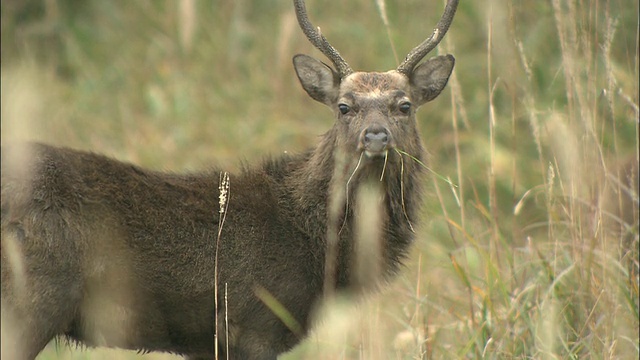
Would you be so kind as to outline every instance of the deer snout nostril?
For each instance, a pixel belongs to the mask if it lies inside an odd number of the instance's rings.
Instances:
[[[388,135],[385,130],[384,132],[378,132],[372,133],[374,132],[369,132],[365,133],[365,143],[378,142],[380,142],[386,144],[388,141]]]
[[[383,127],[372,126],[368,128],[364,131],[363,142],[364,149],[371,154],[381,153],[386,150],[388,145],[390,141],[390,135],[387,129]]]

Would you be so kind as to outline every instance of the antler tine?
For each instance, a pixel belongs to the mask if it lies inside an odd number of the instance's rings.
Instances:
[[[294,0],[294,6],[299,25],[310,42],[331,60],[339,74],[340,78],[343,78],[354,72],[351,68],[335,48],[331,46],[327,39],[320,33],[319,28],[317,29],[313,26],[308,18],[305,5],[304,0]]]
[[[417,46],[408,54],[403,62],[398,66],[397,71],[406,75],[409,75],[417,64],[432,50],[437,46],[447,32],[455,14],[459,0],[448,0],[444,12],[437,25],[430,37]]]

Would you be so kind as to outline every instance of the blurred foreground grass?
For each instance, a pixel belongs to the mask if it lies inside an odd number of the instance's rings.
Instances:
[[[634,359],[638,357],[638,0],[556,0],[531,2],[494,0],[462,2],[450,31],[438,51],[455,54],[457,64],[447,92],[419,112],[420,125],[432,169],[459,185],[455,189],[438,180],[431,180],[418,242],[401,276],[383,292],[357,305],[335,305],[315,333],[285,359],[548,358]],[[2,143],[28,139],[95,151],[152,168],[176,171],[197,170],[215,162],[231,170],[284,151],[298,152],[315,143],[332,122],[331,112],[307,97],[298,84],[289,59],[299,52],[320,56],[300,33],[289,1],[199,1],[3,0],[1,4]],[[383,71],[395,67],[398,59],[429,34],[441,13],[443,1],[308,1],[310,17],[355,69]],[[171,356],[110,350],[79,350],[52,343],[41,359],[165,359]],[[384,3],[390,24],[388,37],[377,3]]]

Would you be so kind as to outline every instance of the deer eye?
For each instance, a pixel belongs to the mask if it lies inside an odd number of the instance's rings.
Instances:
[[[341,102],[338,106],[340,113],[344,115],[348,113],[350,110],[350,109],[349,105],[342,103]]]
[[[399,109],[402,113],[407,114],[410,112],[411,108],[411,103],[409,102],[403,102],[399,105]]]

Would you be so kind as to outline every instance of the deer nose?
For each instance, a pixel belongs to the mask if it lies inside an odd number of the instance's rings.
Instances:
[[[390,135],[388,130],[385,127],[373,125],[365,129],[363,139],[363,144],[365,151],[367,151],[368,155],[378,155],[387,150],[390,139]]]

